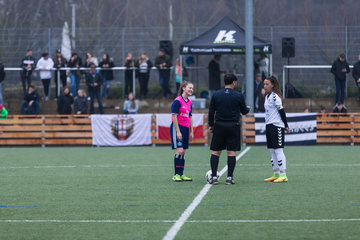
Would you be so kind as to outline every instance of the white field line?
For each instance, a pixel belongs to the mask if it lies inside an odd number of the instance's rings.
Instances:
[[[168,167],[168,165],[153,165],[149,164],[137,165],[128,165],[122,164],[124,165],[79,165],[57,166],[0,166],[0,169],[50,169],[55,168],[53,169],[60,168],[125,168],[130,167],[128,168],[135,167]],[[291,167],[360,167],[360,164],[323,164],[312,163],[308,164],[290,164]],[[270,163],[266,164],[237,164],[237,166],[242,167],[267,167],[271,164]]]
[[[318,222],[359,222],[360,218],[354,218],[352,219],[276,219],[260,220],[262,219],[254,220],[198,220],[194,220],[184,221],[187,223],[295,223]],[[45,220],[33,220],[27,219],[29,220],[0,220],[0,223],[175,223],[179,220],[57,220],[53,219]]]
[[[173,240],[183,225],[187,220],[195,209],[200,203],[204,196],[205,196],[212,186],[211,184],[206,184],[196,197],[194,199],[191,204],[187,207],[180,217],[168,231],[164,237],[163,236],[163,240]],[[244,155],[252,148],[248,147],[243,151],[236,157],[236,161],[238,160]],[[227,170],[227,165],[219,172],[219,177],[221,177],[223,173]]]

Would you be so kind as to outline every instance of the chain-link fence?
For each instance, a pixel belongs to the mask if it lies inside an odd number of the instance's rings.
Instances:
[[[349,64],[353,64],[357,59],[360,49],[360,26],[343,27],[325,26],[315,27],[303,26],[256,27],[254,31],[255,35],[265,40],[273,42],[273,72],[278,75],[279,79],[282,79],[282,67],[288,63],[288,59],[281,57],[282,46],[281,41],[283,37],[295,37],[295,58],[290,59],[290,65],[330,65],[343,51],[347,56]],[[126,54],[131,51],[136,58],[145,51],[153,62],[158,52],[160,40],[169,39],[168,27],[133,27],[131,28],[76,28],[75,51],[84,59],[86,52],[91,52],[100,59],[104,52],[109,54],[114,60],[116,66],[123,66]],[[60,48],[62,39],[62,28],[32,28],[28,29],[0,29],[0,58],[7,67],[19,67],[22,59],[25,55],[27,48],[32,48],[34,57],[39,59],[42,52],[49,52],[52,57],[56,49]],[[306,96],[318,96],[331,94],[334,89],[333,77],[329,70],[309,69],[290,70],[289,81]],[[190,80],[196,83],[198,95],[201,89],[206,89],[208,79],[207,66],[212,56],[195,56],[195,63],[192,67],[199,67],[189,71]],[[174,56],[173,63],[178,55],[180,43],[190,40],[209,29],[209,27],[175,27],[173,35]],[[245,70],[245,57],[241,55],[225,55],[221,61],[221,70],[238,73],[243,75]],[[17,84],[21,83],[19,73],[9,72],[6,83]],[[115,74],[115,82],[122,83],[124,75],[118,70]],[[349,95],[353,94],[354,82],[349,74]],[[152,73],[150,83],[158,82],[157,73]]]

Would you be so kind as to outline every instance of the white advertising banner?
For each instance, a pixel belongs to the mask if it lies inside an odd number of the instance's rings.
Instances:
[[[317,122],[316,121],[316,113],[287,113],[286,115],[290,131],[289,133],[285,132],[285,141],[286,145],[312,145],[316,144],[317,135],[316,132],[317,128],[316,127]],[[254,113],[255,121],[255,129],[256,133],[255,138],[255,143],[261,145],[266,144],[266,133],[265,118],[265,114],[261,113]]]
[[[152,114],[134,114],[132,115],[91,115],[92,127],[92,133],[93,135],[92,144],[98,146],[121,146],[144,145],[151,145],[151,120]]]

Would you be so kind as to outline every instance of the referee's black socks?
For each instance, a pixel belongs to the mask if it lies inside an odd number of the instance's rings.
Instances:
[[[219,160],[219,156],[217,156],[213,154],[212,154],[210,159],[210,163],[212,172],[212,176],[217,176],[217,172]]]
[[[228,163],[228,177],[233,177],[233,173],[235,168],[236,162],[236,157],[234,156],[228,156],[227,165]]]

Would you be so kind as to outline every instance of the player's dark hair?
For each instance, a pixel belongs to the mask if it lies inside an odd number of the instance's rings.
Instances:
[[[180,85],[178,93],[178,96],[182,95],[183,91],[183,87],[184,89],[187,85],[192,84],[194,84],[192,82],[188,81],[183,81]]]
[[[237,77],[233,74],[225,74],[224,79],[224,83],[225,85],[229,85],[233,83],[233,81],[237,81]]]
[[[270,76],[268,77],[264,80],[268,80],[272,83],[273,87],[272,91],[276,93],[282,100],[283,98],[282,93],[281,91],[279,82],[275,76]]]

